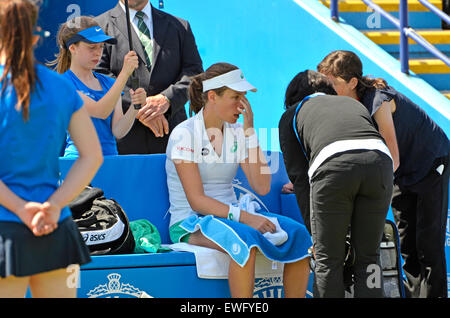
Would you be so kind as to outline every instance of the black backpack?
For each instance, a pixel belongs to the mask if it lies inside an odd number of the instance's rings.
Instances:
[[[106,199],[102,190],[98,188],[87,186],[78,197],[69,204],[75,224],[76,223],[81,234],[92,255],[121,254],[133,253],[135,246],[135,241],[131,231],[128,218],[120,205],[113,199]]]

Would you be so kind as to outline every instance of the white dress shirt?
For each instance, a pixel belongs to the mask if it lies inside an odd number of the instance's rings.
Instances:
[[[151,6],[149,1],[145,7],[141,10],[144,14],[145,13],[144,17],[144,21],[148,28],[150,32],[151,37],[153,40],[153,30],[152,11]],[[135,30],[136,34],[139,34],[138,25],[138,19],[136,16],[137,11],[131,8],[129,8],[131,24]],[[120,0],[119,3],[120,5],[124,11],[125,13],[125,6]]]

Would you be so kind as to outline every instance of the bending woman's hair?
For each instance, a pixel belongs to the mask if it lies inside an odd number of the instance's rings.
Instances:
[[[38,8],[30,1],[17,1],[8,1],[0,6],[0,51],[5,58],[4,63],[4,72],[0,79],[1,91],[2,94],[10,81],[13,85],[17,95],[17,99],[16,110],[22,110],[22,116],[26,122],[29,118],[29,109],[31,94],[38,80],[34,63],[33,40],[33,30],[35,29],[38,17]],[[10,73],[10,79],[7,78]]]
[[[293,106],[297,106],[304,98],[310,95],[315,93],[320,92],[324,93],[328,95],[337,95],[330,80],[324,75],[320,73],[311,70],[307,70],[297,74],[291,81],[288,86],[285,95],[285,109],[289,108]]]
[[[339,51],[334,51],[329,54],[321,61],[317,67],[318,72],[323,74],[341,78],[348,82],[354,77],[359,81],[356,87],[357,96],[361,99],[364,95],[366,90],[371,88],[384,89],[388,86],[387,82],[381,78],[371,78],[367,76],[363,76],[363,69],[362,62],[356,54],[350,51],[338,50]]]

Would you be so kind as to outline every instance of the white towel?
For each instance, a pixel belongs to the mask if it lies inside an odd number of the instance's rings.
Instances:
[[[276,246],[280,245],[288,240],[288,236],[286,232],[280,227],[278,220],[274,217],[268,217],[256,212],[261,209],[260,205],[256,201],[252,201],[252,197],[250,194],[246,194],[239,199],[239,208],[253,214],[258,215],[265,217],[271,221],[276,227],[276,232],[273,233],[269,232],[264,233],[263,236]]]
[[[197,274],[199,278],[212,279],[228,279],[228,270],[231,257],[227,254],[214,249],[199,246],[186,243],[174,243],[176,244],[163,245],[170,248],[175,251],[183,251],[195,253]],[[277,245],[283,244],[288,238],[287,233],[281,229],[277,218],[267,217],[261,214],[254,212],[260,209],[260,205],[256,202],[252,201],[252,197],[249,193],[240,198],[239,203],[239,207],[247,212],[263,216],[267,218],[276,225],[277,231],[273,233],[266,232],[264,235],[272,244]],[[266,263],[272,266],[271,272],[277,272],[280,270],[280,266],[273,266],[279,262],[272,262],[260,253],[257,253],[257,258],[262,258],[256,263],[260,264],[256,268],[256,277],[266,277],[268,272],[267,268],[271,268]],[[281,271],[283,268],[281,265]]]
[[[197,277],[205,279],[228,279],[228,274],[231,257],[227,254],[214,249],[193,245],[186,243],[176,243],[174,244],[168,244],[162,246],[170,248],[175,251],[188,252],[194,253],[196,261]],[[284,264],[267,259],[258,249],[256,256],[255,278],[264,278],[277,276],[281,277],[284,269]]]
[[[166,246],[175,251],[182,251],[191,252],[195,254],[197,274],[199,278],[212,279],[227,279],[228,275],[229,263],[231,259],[229,255],[214,249],[204,247],[190,244],[186,243],[177,243]]]

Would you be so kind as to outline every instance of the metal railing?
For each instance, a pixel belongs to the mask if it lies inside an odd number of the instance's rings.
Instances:
[[[450,59],[420,35],[412,28],[408,26],[408,5],[407,0],[400,0],[399,5],[399,19],[394,17],[372,1],[370,0],[361,0],[361,1],[392,23],[400,32],[400,55],[401,71],[404,73],[409,74],[409,60],[408,37],[414,40],[415,42],[423,47],[434,56],[443,61],[446,65],[450,67]],[[432,12],[439,16],[442,20],[449,24],[450,24],[450,18],[448,15],[437,8],[427,0],[417,0]],[[338,0],[330,0],[330,4],[331,18],[338,23],[339,20],[339,15]]]

